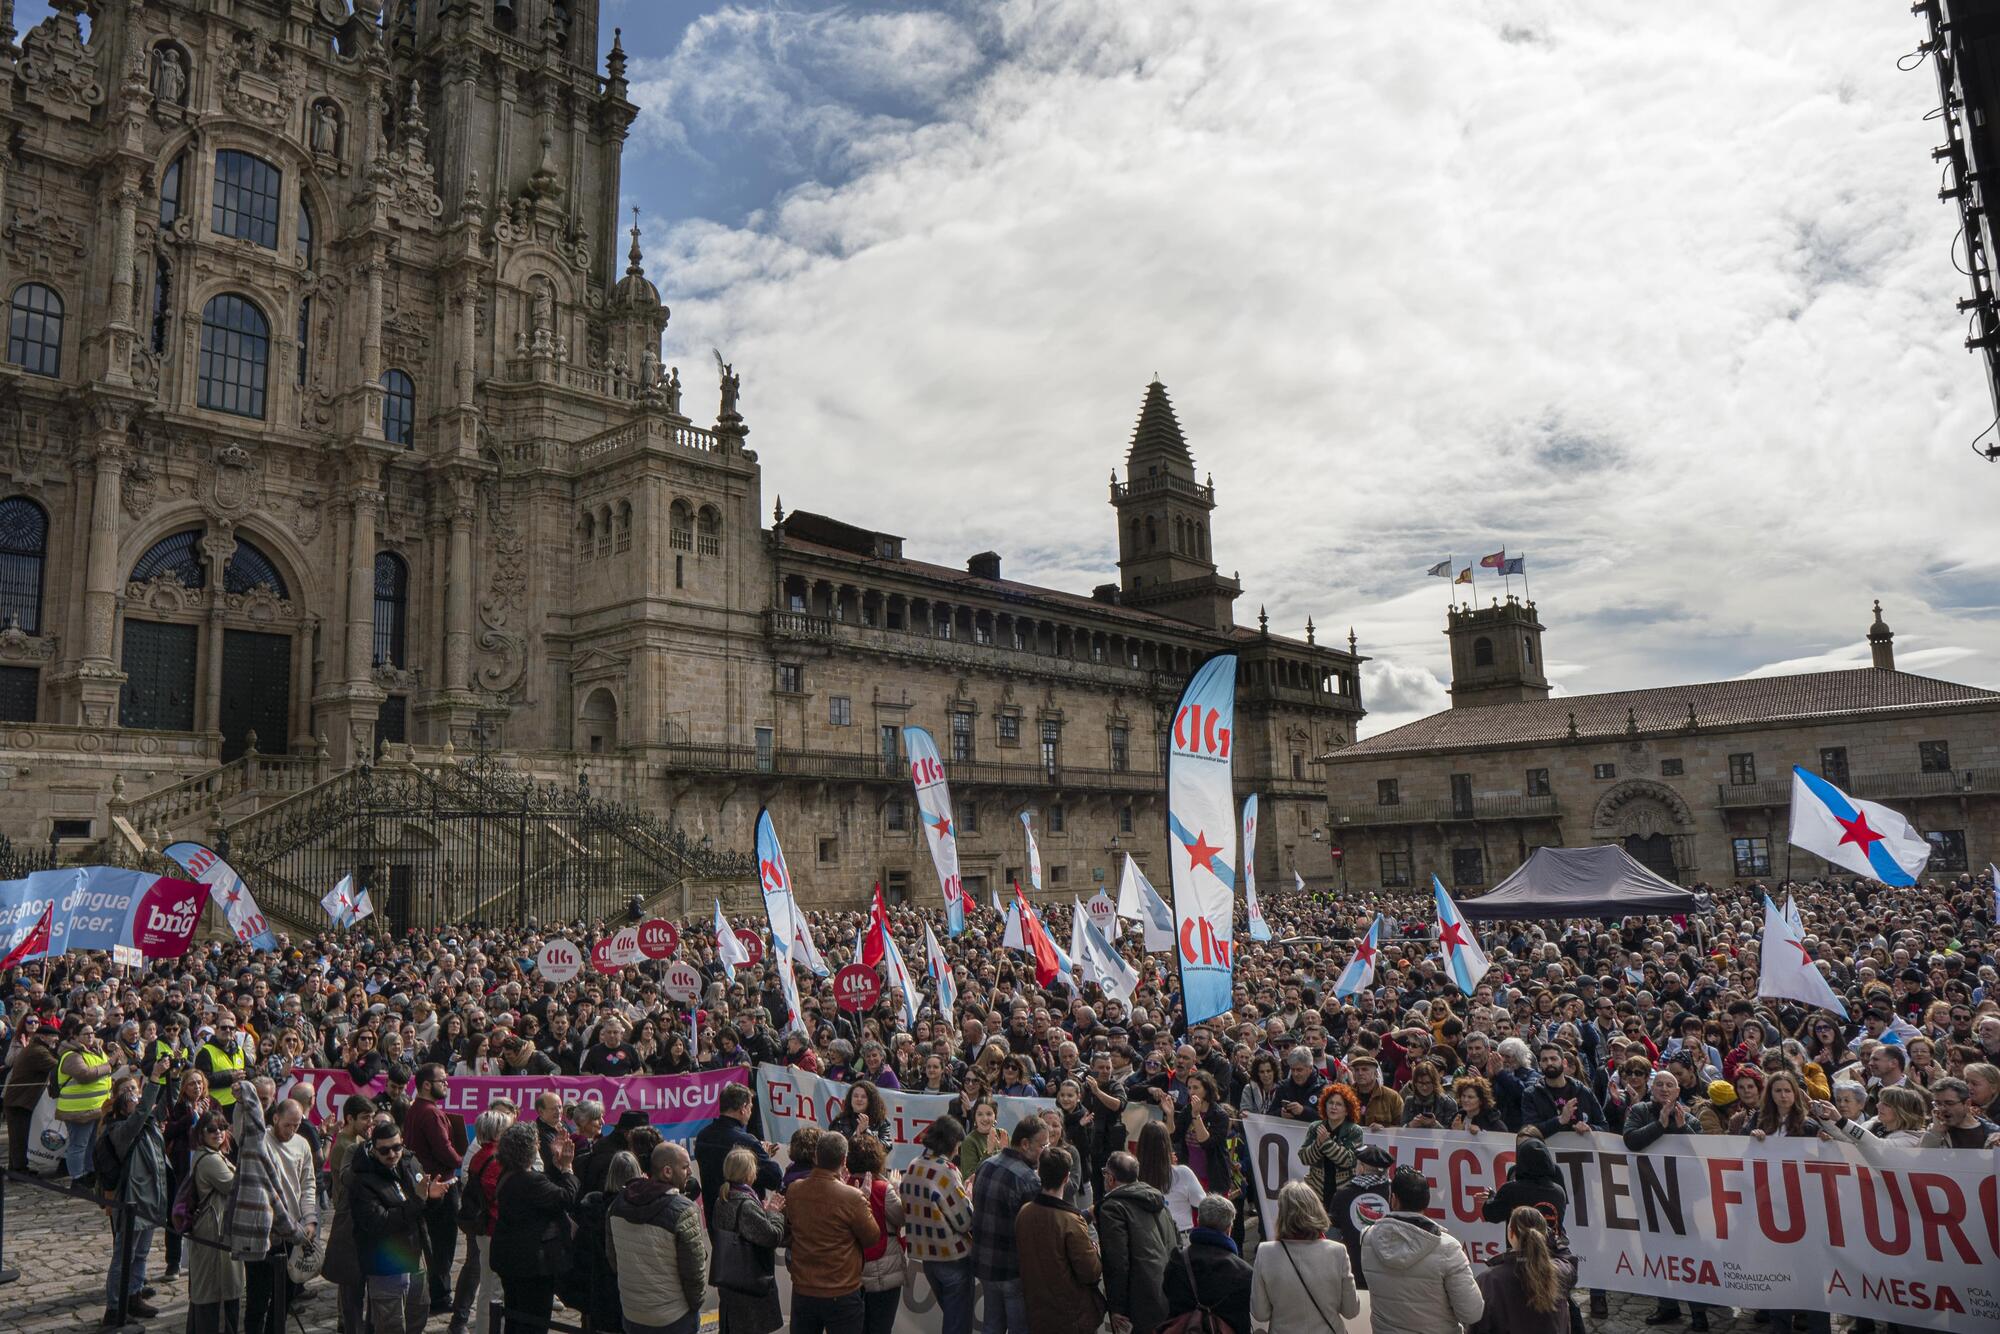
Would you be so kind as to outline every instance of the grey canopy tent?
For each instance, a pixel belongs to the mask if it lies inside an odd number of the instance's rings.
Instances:
[[[1519,869],[1486,894],[1462,900],[1458,905],[1466,918],[1492,920],[1598,918],[1686,913],[1696,909],[1696,895],[1649,870],[1616,844],[1581,848],[1539,847]]]

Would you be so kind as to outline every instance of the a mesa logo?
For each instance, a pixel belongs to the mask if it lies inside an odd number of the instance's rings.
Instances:
[[[1356,1232],[1382,1220],[1391,1212],[1388,1200],[1380,1194],[1369,1192],[1356,1196],[1350,1204],[1350,1224]]]
[[[148,957],[173,957],[183,953],[193,933],[207,899],[207,887],[192,882],[162,877],[146,890],[135,909],[132,920],[132,944]]]

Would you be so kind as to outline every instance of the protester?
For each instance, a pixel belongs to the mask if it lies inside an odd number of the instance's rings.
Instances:
[[[897,1189],[905,1214],[904,1234],[908,1242],[910,1258],[921,1264],[938,1303],[943,1334],[971,1334],[974,1292],[971,1254],[973,1217],[970,1197],[954,1158],[965,1134],[962,1124],[948,1114],[941,1116],[922,1132],[920,1157],[903,1175]]]
[[[973,1269],[982,1286],[985,1312],[983,1334],[1033,1334],[1028,1319],[1015,1240],[1015,1220],[1022,1206],[1041,1191],[1038,1164],[1047,1141],[1047,1127],[1038,1117],[1025,1117],[1015,1126],[1009,1145],[980,1165],[973,1187]],[[1164,1141],[1166,1127],[1153,1122],[1147,1129],[1157,1129]]]
[[[1131,1334],[1150,1334],[1169,1317],[1165,1295],[1166,1272],[1180,1242],[1180,1234],[1161,1191],[1141,1178],[1139,1160],[1128,1152],[1113,1152],[1102,1174],[1104,1193],[1096,1209],[1107,1308],[1115,1324],[1122,1320]]]
[[[1481,1317],[1485,1304],[1463,1247],[1425,1214],[1432,1193],[1423,1175],[1410,1167],[1397,1168],[1390,1184],[1391,1213],[1363,1231],[1361,1264],[1368,1280],[1371,1325],[1376,1334],[1455,1334]]]
[[[433,1315],[453,1311],[451,1273],[457,1252],[459,1187],[456,1179],[468,1148],[463,1123],[445,1115],[440,1104],[450,1089],[444,1066],[430,1062],[416,1068],[414,1083],[415,1094],[403,1119],[403,1133],[407,1156],[412,1157],[429,1182],[444,1182],[443,1191],[426,1190],[424,1213],[426,1243],[424,1269],[428,1279],[428,1308]]]
[[[1177,1315],[1200,1310],[1227,1323],[1232,1330],[1249,1330],[1254,1270],[1242,1257],[1233,1236],[1237,1214],[1233,1204],[1222,1196],[1211,1194],[1202,1199],[1196,1209],[1196,1226],[1189,1232],[1180,1264],[1168,1266],[1166,1285],[1169,1310]]]
[[[127,1294],[126,1312],[144,1319],[158,1314],[145,1298],[147,1263],[155,1226],[168,1215],[167,1165],[163,1138],[154,1114],[161,1087],[150,1078],[159,1055],[149,1053],[142,1064],[143,1092],[129,1080],[118,1081],[95,1139],[94,1172],[99,1190],[113,1203],[128,1207],[134,1232],[127,1265],[114,1241],[106,1282],[106,1327],[118,1325],[116,1307],[120,1290]]]
[[[54,1084],[56,1096],[56,1118],[67,1125],[68,1137],[65,1148],[65,1165],[72,1181],[83,1185],[93,1178],[92,1151],[104,1108],[110,1097],[114,1063],[108,1056],[99,1033],[87,1026],[83,1016],[73,1014],[62,1019],[60,1052]]]
[[[712,1219],[716,1250],[712,1258],[718,1301],[718,1334],[768,1334],[783,1327],[784,1319],[774,1277],[775,1250],[785,1238],[784,1197],[776,1194],[769,1209],[759,1200],[755,1184],[759,1164],[750,1149],[732,1149],[724,1160],[724,1179],[728,1184]],[[947,1324],[946,1334],[954,1334]]]
[[[1056,1144],[1043,1151],[1036,1166],[1041,1190],[1019,1209],[1014,1227],[1019,1255],[1020,1285],[1030,1326],[1039,1334],[1094,1334],[1102,1323],[1106,1307],[1098,1286],[1104,1268],[1086,1219],[1071,1201],[1073,1186],[1071,1149]]]
[[[1507,1222],[1508,1251],[1490,1260],[1477,1276],[1478,1291],[1485,1311],[1470,1324],[1468,1334],[1569,1334],[1571,1327],[1569,1290],[1576,1276],[1575,1260],[1557,1249],[1557,1241],[1541,1211],[1524,1205],[1511,1213]]]
[[[549,1141],[549,1157],[543,1161],[537,1149],[539,1127],[518,1125],[508,1128],[499,1138],[497,1153],[500,1168],[490,1252],[492,1267],[501,1279],[506,1310],[520,1317],[506,1320],[505,1334],[545,1334],[538,1321],[546,1322],[553,1311],[557,1282],[570,1268],[571,1209],[578,1199],[578,1183],[571,1171],[576,1149],[567,1136],[559,1135]]]
[[[238,1329],[245,1284],[244,1266],[227,1248],[223,1224],[223,1212],[234,1190],[237,1172],[229,1156],[230,1136],[227,1117],[217,1108],[202,1114],[192,1131],[194,1146],[190,1159],[190,1237],[194,1240],[188,1259],[189,1334],[224,1334]]]
[[[421,1334],[430,1308],[425,1282],[427,1244],[426,1211],[450,1192],[450,1180],[420,1173],[417,1162],[406,1150],[407,1134],[388,1122],[373,1127],[366,1155],[357,1156],[344,1202],[359,1268],[364,1278],[367,1317],[376,1334]]]
[[[623,1334],[692,1334],[699,1326],[707,1286],[709,1247],[698,1205],[684,1193],[692,1167],[685,1149],[674,1143],[662,1143],[651,1151],[647,1173],[618,1183],[618,1193],[608,1208],[606,1228],[609,1258],[621,1307]],[[616,1164],[607,1169],[607,1182],[618,1179]],[[626,1170],[637,1171],[636,1161]]]
[[[849,1147],[844,1137],[828,1130],[818,1141],[813,1172],[787,1189],[784,1207],[793,1293],[789,1327],[797,1334],[860,1334],[866,1313],[862,1289],[863,1256],[883,1235],[871,1212],[869,1198],[843,1180]]]
[[[755,1109],[753,1091],[746,1085],[726,1085],[718,1096],[717,1117],[696,1134],[694,1159],[700,1183],[700,1200],[711,1230],[716,1207],[724,1192],[723,1164],[729,1152],[741,1148],[751,1153],[758,1167],[754,1185],[759,1192],[777,1190],[784,1181],[784,1171],[772,1158],[766,1145],[746,1129]]]
[[[1360,1301],[1345,1245],[1325,1238],[1332,1224],[1317,1192],[1307,1182],[1288,1182],[1279,1192],[1275,1241],[1257,1248],[1248,1316],[1257,1330],[1280,1334],[1345,1334],[1345,1320],[1359,1316]]]
[[[43,1095],[45,1083],[58,1064],[59,1033],[32,1013],[23,1017],[16,1038],[16,1047],[9,1052],[8,1072],[3,1096],[8,1138],[8,1171],[25,1174],[29,1169],[29,1138],[33,1114]]]

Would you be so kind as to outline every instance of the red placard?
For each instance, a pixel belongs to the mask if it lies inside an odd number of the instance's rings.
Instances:
[[[764,952],[761,939],[758,934],[747,928],[737,927],[734,931],[735,936],[745,949],[748,957],[746,966],[758,966],[762,964]]]
[[[663,918],[652,918],[641,923],[638,929],[639,936],[638,941],[640,952],[648,959],[658,960],[671,957],[678,948],[678,930],[671,921]]]
[[[872,966],[851,964],[840,969],[833,978],[837,1007],[851,1012],[860,1013],[872,1007],[880,997],[883,987],[881,977]]]
[[[614,974],[619,972],[623,965],[618,961],[619,957],[615,937],[608,936],[596,941],[591,950],[590,961],[594,970],[602,974]]]

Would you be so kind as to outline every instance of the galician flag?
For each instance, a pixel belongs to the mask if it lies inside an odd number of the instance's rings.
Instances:
[[[1232,957],[1239,829],[1233,794],[1231,757],[1237,657],[1223,652],[1207,659],[1188,679],[1172,716],[1167,769],[1167,817],[1175,948],[1182,1002],[1187,1023],[1198,1024],[1228,1011],[1232,1003]]]
[[[1258,798],[1254,793],[1245,798],[1242,817],[1242,868],[1249,932],[1253,941],[1263,943],[1273,939],[1273,933],[1263,917],[1256,893],[1254,863],[1254,853]]]
[[[1804,942],[1802,932],[1787,921],[1782,910],[1766,895],[1764,925],[1760,943],[1759,996],[1792,999],[1834,1012],[1844,1019],[1848,1017],[1848,1011],[1818,968]]]
[[[805,913],[798,908],[784,855],[769,810],[760,810],[756,825],[755,839],[760,885],[767,914],[767,924],[773,949],[823,977],[830,975],[830,971],[818,949]]]
[[[927,969],[935,985],[939,1013],[948,1022],[952,1021],[957,997],[957,988],[952,968],[928,922],[924,925]]]
[[[1336,981],[1334,992],[1337,999],[1342,999],[1370,987],[1374,980],[1379,949],[1379,938],[1382,922],[1379,913],[1363,939],[1357,943],[1354,954]]]
[[[997,887],[989,886],[989,893],[991,910],[996,914],[1004,916],[1005,911],[997,891]]]
[[[1925,867],[1932,847],[1902,816],[1879,803],[1854,798],[1816,774],[1794,766],[1789,843],[1854,872],[1892,886],[1911,886]]]
[[[1170,910],[1128,852],[1125,858],[1116,909],[1119,918],[1142,922],[1144,932],[1144,948],[1147,953],[1170,952],[1174,949],[1173,918]]]
[[[1298,893],[1303,894],[1307,888],[1299,871],[1295,868],[1294,874],[1295,878],[1295,889]]]
[[[945,900],[948,936],[955,938],[965,931],[965,906],[958,857],[956,830],[942,759],[928,730],[913,726],[902,729],[908,761],[926,840]]]
[[[899,998],[905,1030],[914,1026],[921,1000],[920,995],[894,936],[888,932],[885,921],[882,933],[884,944],[884,961],[888,984]]]
[[[1090,920],[1087,914],[1079,914],[1082,923],[1080,952],[1077,961],[1081,976],[1096,981],[1106,994],[1117,998],[1129,1006],[1139,983],[1138,975],[1105,937],[1095,922]]]
[[[1463,994],[1470,996],[1490,968],[1489,962],[1470,927],[1434,873],[1433,883],[1436,905],[1440,952],[1453,980]]]
[[[322,905],[334,926],[344,928],[350,926],[354,920],[355,901],[353,895],[353,879],[351,873],[343,876],[322,900]]]
[[[748,965],[751,961],[748,950],[728,923],[717,897],[715,901],[714,922],[717,956],[727,978],[734,981],[736,964]]]
[[[275,951],[279,944],[241,876],[215,851],[197,842],[185,841],[172,844],[163,849],[163,855],[183,867],[193,879],[210,887],[211,900],[220,904],[233,934],[238,941],[258,950]]]

